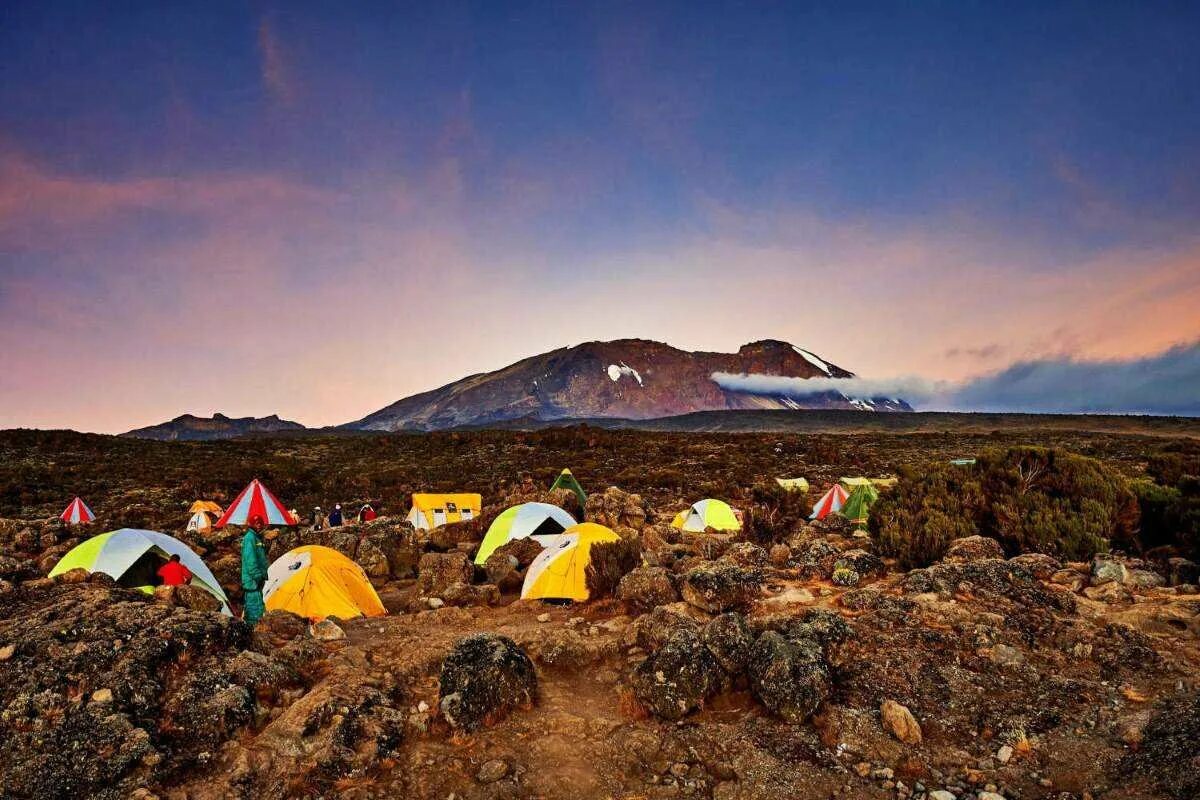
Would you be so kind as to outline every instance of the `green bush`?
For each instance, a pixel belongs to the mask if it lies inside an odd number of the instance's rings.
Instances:
[[[910,472],[903,472],[901,484],[881,498],[872,510],[870,530],[881,555],[897,557],[905,568],[924,566],[940,558],[953,538],[978,534],[998,539],[1009,556],[1035,551],[1073,560],[1086,559],[1113,546],[1138,550],[1139,505],[1124,476],[1094,459],[1045,448],[1017,447],[983,454],[972,467],[938,466],[914,478]]]
[[[1200,478],[1185,474],[1179,481],[1177,487],[1163,486],[1149,480],[1134,481],[1134,488],[1141,511],[1141,541],[1146,548],[1170,547],[1181,555],[1195,560],[1200,559]]]

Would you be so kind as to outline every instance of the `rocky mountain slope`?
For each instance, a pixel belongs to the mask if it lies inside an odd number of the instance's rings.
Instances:
[[[725,373],[810,378],[852,378],[854,374],[805,350],[782,341],[765,340],[744,345],[735,353],[688,352],[656,341],[625,339],[608,342],[590,342],[527,358],[502,369],[465,378],[432,391],[410,396],[345,427],[360,430],[430,430],[466,426],[479,426],[522,419],[537,420],[601,418],[650,419],[703,411],[759,409],[840,409],[874,411],[912,411],[908,404],[898,399],[849,397],[837,391],[823,391],[801,399],[730,390],[715,383],[713,373]]]
[[[253,433],[274,433],[284,431],[305,430],[305,425],[282,419],[275,415],[259,418],[254,417],[232,418],[216,412],[211,418],[185,414],[163,423],[129,431],[121,435],[125,437],[166,441],[204,441],[234,438]]]

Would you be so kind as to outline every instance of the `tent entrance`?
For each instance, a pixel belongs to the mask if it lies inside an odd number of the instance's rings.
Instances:
[[[530,536],[536,537],[541,536],[554,536],[562,533],[565,529],[563,525],[553,518],[548,516],[531,532]]]
[[[117,580],[117,584],[122,587],[134,589],[149,586],[157,586],[162,582],[157,573],[159,568],[167,562],[168,558],[165,552],[157,548],[152,548],[143,553]]]

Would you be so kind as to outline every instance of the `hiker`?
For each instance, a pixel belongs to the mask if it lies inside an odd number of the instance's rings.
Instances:
[[[334,510],[330,513],[328,521],[330,527],[337,527],[343,525],[343,517],[340,504],[335,504]]]
[[[370,504],[364,504],[360,510],[358,516],[358,520],[360,524],[372,521],[378,516]]]
[[[320,506],[316,506],[313,511],[313,519],[312,526],[313,530],[323,530],[326,526],[326,517]]]
[[[172,554],[167,562],[157,570],[157,574],[161,580],[163,586],[176,586],[188,584],[193,577],[192,572],[182,563],[179,554]]]
[[[262,516],[257,514],[250,518],[242,543],[241,581],[244,592],[244,620],[253,627],[265,612],[262,590],[267,578],[268,566],[265,550],[260,531],[265,525]]]

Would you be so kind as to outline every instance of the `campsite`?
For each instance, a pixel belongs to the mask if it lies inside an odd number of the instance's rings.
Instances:
[[[867,797],[871,798],[1190,797],[1200,779],[1187,754],[1200,732],[1194,689],[1200,663],[1200,539],[1165,539],[1150,514],[1176,513],[1154,500],[1200,464],[1199,428],[1165,436],[1155,430],[1027,428],[1015,417],[999,424],[935,432],[674,434],[573,427],[419,435],[258,437],[219,442],[155,442],[61,432],[0,433],[0,744],[7,797],[257,797]],[[240,619],[239,556],[244,526],[257,512],[265,518],[266,615],[253,630]],[[983,510],[1037,497],[1042,529],[987,516]],[[191,572],[188,586],[155,586],[155,569],[174,551]],[[1063,503],[1106,510],[1087,531],[1055,519]],[[345,508],[344,525],[313,528],[311,513]],[[379,516],[360,524],[354,513],[367,503]],[[1024,489],[1003,476],[1038,474]]]

